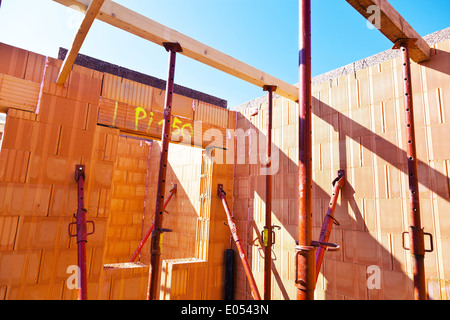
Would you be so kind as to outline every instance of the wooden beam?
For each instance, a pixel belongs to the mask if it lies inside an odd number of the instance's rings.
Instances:
[[[106,0],[93,0],[88,7],[83,21],[76,35],[71,48],[68,53],[64,61],[62,66],[56,83],[61,85],[65,83],[72,68],[77,56],[88,33],[100,10],[105,1]]]
[[[423,62],[430,59],[431,51],[430,47],[427,43],[410,25],[392,6],[387,0],[346,0],[348,3],[367,19],[372,18],[375,12],[368,7],[373,6],[377,6],[380,10],[380,32],[385,35],[388,39],[394,43],[400,39],[411,39],[416,38],[418,40],[415,45],[410,48],[410,56],[413,61],[417,63]]]
[[[298,101],[298,88],[251,66],[187,36],[163,25],[112,1],[106,0],[97,17],[97,19],[162,46],[164,42],[178,42],[181,46],[183,50],[182,54],[221,71],[258,86],[262,88],[265,85],[272,85],[277,87],[275,93],[294,101]],[[86,10],[89,0],[52,0],[66,6],[77,6],[82,10]]]

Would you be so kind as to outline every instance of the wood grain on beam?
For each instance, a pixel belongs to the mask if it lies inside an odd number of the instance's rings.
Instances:
[[[88,33],[100,10],[105,1],[106,0],[93,0],[87,8],[85,16],[76,35],[71,48],[66,57],[61,68],[57,81],[57,83],[61,85],[65,83],[72,68],[78,54],[85,40]]]
[[[429,45],[392,6],[387,0],[346,0],[348,3],[367,19],[371,18],[374,13],[372,10],[368,10],[370,6],[374,5],[380,8],[381,16],[380,32],[385,35],[388,39],[394,43],[400,39],[404,39],[415,38],[419,40],[416,43],[410,50],[411,59],[415,62],[419,63],[430,59],[431,50]]]
[[[259,70],[230,56],[165,26],[129,9],[109,0],[106,0],[97,17],[97,19],[162,46],[164,42],[178,42],[181,46],[183,50],[182,54],[221,71],[258,86],[262,88],[265,85],[270,85],[277,86],[276,94],[298,102],[298,88]],[[82,10],[86,10],[89,0],[52,0],[66,6],[77,6]]]

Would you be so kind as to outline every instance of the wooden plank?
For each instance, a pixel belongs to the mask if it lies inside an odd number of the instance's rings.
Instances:
[[[415,45],[411,47],[410,52],[411,59],[415,62],[418,63],[426,61],[430,59],[431,51],[430,47],[427,43],[411,26],[392,6],[387,0],[346,0],[348,3],[367,19],[372,19],[375,12],[368,7],[373,6],[377,6],[380,10],[380,32],[385,35],[388,39],[394,43],[399,39],[414,38],[418,39]]]
[[[215,49],[154,21],[140,14],[109,0],[106,0],[97,17],[97,19],[162,46],[163,42],[178,42],[181,46],[183,50],[182,54],[217,69],[262,88],[265,85],[273,85],[278,87],[275,93],[294,101],[298,101],[298,88],[251,66]],[[52,0],[66,6],[76,6],[83,11],[87,9],[90,0]]]
[[[82,22],[73,42],[72,46],[64,61],[60,72],[56,83],[61,85],[65,83],[73,66],[73,65],[80,50],[92,25],[96,18],[105,0],[92,0],[92,1],[87,9],[84,20]]]

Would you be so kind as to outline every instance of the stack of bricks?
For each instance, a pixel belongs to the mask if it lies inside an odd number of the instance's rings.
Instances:
[[[341,226],[333,226],[330,241],[341,245],[341,252],[326,253],[316,288],[316,299],[413,299],[412,255],[402,248],[402,232],[409,229],[409,191],[408,186],[401,59],[399,57],[314,86],[313,93],[313,239],[317,241],[331,196],[331,182],[336,178],[338,169],[345,169],[346,183],[339,199],[335,215]],[[419,183],[422,223],[425,231],[433,234],[434,251],[425,255],[425,266],[427,291],[430,299],[446,299],[450,298],[449,241],[449,169],[450,151],[447,137],[450,132],[450,118],[448,107],[450,96],[449,65],[450,39],[434,46],[431,60],[421,64],[412,63],[412,77],[415,112]],[[279,151],[279,169],[273,179],[272,220],[283,228],[276,232],[277,241],[273,249],[274,264],[272,286],[272,299],[295,299],[294,268],[295,241],[298,236],[298,146],[298,105],[278,96],[274,102],[273,134],[274,152]],[[234,203],[239,229],[248,232],[247,251],[261,292],[263,284],[263,257],[259,234],[264,224],[265,184],[263,176],[252,170],[247,152],[250,148],[248,141],[243,159],[245,164],[236,164]],[[251,116],[253,110],[245,109],[238,113],[237,127],[246,130],[253,128],[265,138],[267,106],[262,102],[257,116]],[[250,299],[250,288],[242,285],[245,276],[243,269],[238,268],[238,298]],[[374,269],[379,270],[379,282],[373,286],[371,277]],[[426,239],[426,249],[431,248]]]

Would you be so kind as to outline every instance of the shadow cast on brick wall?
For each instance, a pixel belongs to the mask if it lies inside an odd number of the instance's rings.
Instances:
[[[343,246],[338,258],[326,257],[321,272],[331,290],[338,290],[339,294],[355,298],[378,299],[413,299],[413,283],[407,275],[406,259],[402,261],[396,258],[391,251],[393,232],[398,243],[397,233],[407,230],[407,226],[402,226],[402,212],[382,212],[383,216],[392,215],[400,216],[400,226],[383,226],[383,233],[387,233],[387,243],[376,238],[376,233],[380,234],[381,226],[367,225],[368,221],[372,221],[377,218],[369,213],[376,214],[375,208],[371,211],[365,209],[368,202],[373,203],[377,194],[354,196],[358,194],[358,188],[369,181],[359,181],[346,175],[346,183],[342,191],[335,213],[336,218],[341,221],[341,225],[333,227],[331,239]],[[385,138],[375,133],[351,119],[346,115],[325,104],[314,101],[313,105],[320,106],[320,110],[313,108],[313,113],[323,120],[327,119],[334,131],[340,134],[339,154],[331,157],[339,157],[339,168],[351,172],[346,141],[352,140],[363,147],[389,165],[407,175],[406,152]],[[376,265],[383,269],[382,284],[385,288],[383,295],[377,290],[373,291],[366,288],[348,289],[354,285],[330,277],[331,270],[335,270],[334,275],[345,278],[349,275],[339,274],[339,270],[347,270],[334,263],[348,263],[363,266]],[[431,176],[434,180],[447,181],[447,177],[421,160],[418,160],[420,185],[430,190],[449,202],[448,191],[441,188],[436,188],[432,181]],[[313,181],[313,201],[318,200],[322,201],[321,212],[313,211],[313,225],[317,238],[331,195],[331,183],[333,178],[329,182],[330,189],[326,190]],[[286,208],[272,205],[272,212],[282,224],[292,239],[292,248],[282,248],[282,250],[292,250],[295,245],[294,240],[298,238],[296,225],[283,224]],[[254,220],[255,212],[248,214],[248,234],[254,232],[257,236],[253,239],[249,239],[248,244],[262,248],[261,234]],[[289,291],[286,287],[287,281],[281,277],[276,265],[272,262],[273,276],[283,298],[289,300]],[[291,168],[298,168],[298,164],[293,162],[283,151],[273,144],[272,150],[279,153],[279,164],[287,164]],[[249,194],[256,193],[265,202],[265,186],[257,185],[249,185]],[[260,137],[266,138],[266,134],[257,129],[247,118],[243,128],[257,130]],[[319,115],[333,113],[337,115],[338,121],[330,121],[331,117],[325,118]],[[356,268],[356,272],[364,271],[362,275],[365,287],[368,275],[365,270]],[[249,250],[248,255],[249,262],[253,259],[252,254],[253,250]],[[236,164],[237,172],[246,164]],[[332,298],[336,295],[326,293],[327,297]],[[386,221],[397,221],[385,216]],[[401,286],[396,291],[393,284]],[[297,205],[297,200],[288,203]],[[296,179],[295,191],[299,180]],[[256,207],[248,210],[258,210]],[[325,162],[333,159],[324,159]],[[298,175],[298,170],[293,175]],[[235,178],[240,178],[237,173]],[[341,240],[346,240],[342,245]],[[394,232],[390,228],[398,230]],[[353,283],[352,278],[348,282]],[[366,139],[360,137],[371,137]]]

